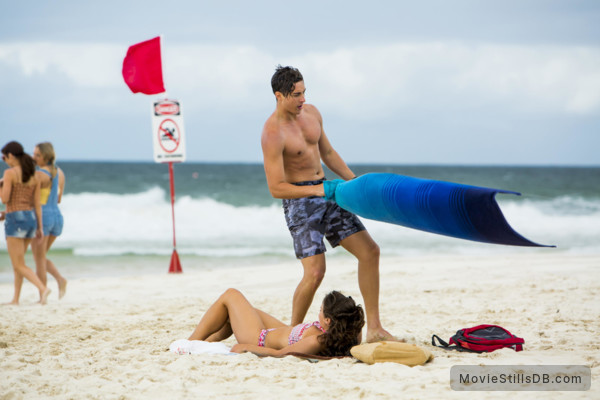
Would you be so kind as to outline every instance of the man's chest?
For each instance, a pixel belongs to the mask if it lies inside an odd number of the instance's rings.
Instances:
[[[305,152],[309,148],[317,146],[321,137],[321,127],[317,120],[308,120],[306,121],[302,121],[288,127],[287,128],[284,134],[285,140],[284,142],[285,152],[291,155],[298,155]]]

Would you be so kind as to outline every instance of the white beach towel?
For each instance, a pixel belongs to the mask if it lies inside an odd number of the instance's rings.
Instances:
[[[231,353],[229,347],[222,343],[218,342],[208,342],[197,340],[191,340],[182,339],[174,341],[170,344],[169,349],[170,351],[180,355],[189,354],[215,354],[234,355],[238,353]]]

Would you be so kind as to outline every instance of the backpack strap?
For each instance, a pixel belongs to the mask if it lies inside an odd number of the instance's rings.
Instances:
[[[432,345],[438,347],[444,348],[448,348],[449,346],[449,344],[441,339],[439,336],[435,335],[433,335],[432,338]],[[435,339],[437,339],[440,344],[441,345],[437,345],[435,342]]]
[[[439,336],[433,334],[432,339],[432,344],[433,346],[442,348],[446,350],[453,350],[461,352],[478,352],[466,348],[455,345],[450,345],[446,342],[442,340]],[[436,344],[435,342],[436,338],[440,345]]]

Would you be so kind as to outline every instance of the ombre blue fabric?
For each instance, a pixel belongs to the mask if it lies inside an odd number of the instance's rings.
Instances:
[[[522,246],[555,247],[537,244],[525,238],[512,229],[503,215],[495,199],[497,193],[521,195],[516,192],[411,177],[387,173],[369,173],[349,181],[325,181],[329,187],[325,188],[329,198],[335,200],[339,206],[362,217],[395,224],[415,229],[462,239],[495,244]]]

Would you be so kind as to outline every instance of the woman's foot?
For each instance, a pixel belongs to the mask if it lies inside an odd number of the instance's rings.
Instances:
[[[40,294],[40,299],[39,303],[43,305],[47,304],[47,299],[51,291],[49,288],[47,288],[42,292]]]
[[[58,282],[59,292],[59,299],[62,299],[66,293],[67,281],[66,279],[61,280],[63,281]]]

